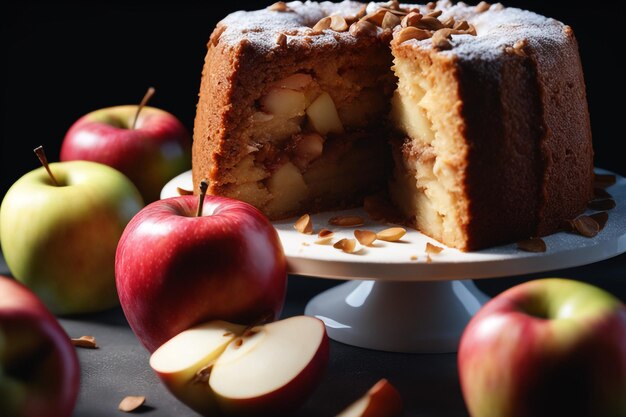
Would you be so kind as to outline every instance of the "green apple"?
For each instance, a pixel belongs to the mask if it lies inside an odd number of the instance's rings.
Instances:
[[[14,183],[5,196],[0,207],[0,239],[4,256],[12,275],[36,293],[45,304],[56,314],[71,314],[93,312],[110,308],[118,304],[114,273],[115,255],[118,241],[127,223],[143,206],[141,195],[128,178],[118,171],[102,164],[85,161],[72,161],[48,165],[58,184],[56,186],[44,167],[31,171]]]

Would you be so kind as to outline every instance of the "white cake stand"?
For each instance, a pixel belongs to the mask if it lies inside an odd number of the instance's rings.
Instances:
[[[549,249],[544,253],[522,252],[513,244],[467,253],[446,247],[441,253],[430,256],[430,262],[425,252],[426,241],[441,247],[441,244],[414,230],[409,230],[401,242],[392,243],[376,241],[374,247],[362,247],[355,253],[349,254],[333,248],[331,244],[324,245],[316,244],[317,236],[298,233],[293,227],[295,219],[273,222],[280,236],[288,261],[289,274],[350,280],[316,296],[307,304],[305,313],[323,320],[332,339],[351,345],[387,351],[433,353],[455,352],[462,332],[469,320],[488,298],[476,288],[471,279],[513,276],[573,267],[600,261],[626,252],[626,180],[619,176],[617,183],[608,189],[618,206],[609,212],[609,220],[603,231],[592,239],[569,233],[559,233],[543,238]],[[343,237],[353,238],[354,228],[329,227],[328,218],[338,215],[355,214],[366,218],[366,224],[357,228],[379,231],[390,226],[369,220],[361,208],[347,211],[318,213],[312,216],[315,230],[325,227],[334,230],[333,242]],[[178,195],[176,187],[191,189],[191,173],[187,172],[173,179],[163,188],[162,198]]]

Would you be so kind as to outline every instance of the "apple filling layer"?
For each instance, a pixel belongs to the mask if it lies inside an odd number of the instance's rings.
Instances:
[[[248,153],[226,174],[222,191],[223,195],[248,202],[260,209],[272,220],[297,214],[303,208],[318,210],[359,205],[366,194],[384,188],[390,160],[388,146],[380,126],[389,110],[389,98],[394,78],[387,72],[381,75],[358,76],[364,72],[362,68],[330,66],[330,68],[310,69],[306,72],[297,72],[271,84],[256,102],[256,111],[251,117],[250,126],[245,133]]]
[[[463,223],[464,203],[462,196],[462,175],[466,150],[455,134],[459,118],[455,118],[459,104],[448,97],[457,97],[449,91],[457,85],[450,72],[438,71],[427,63],[412,59],[395,58],[394,70],[399,79],[398,88],[392,100],[392,117],[403,138],[395,140],[393,144],[394,166],[390,195],[395,204],[418,230],[440,241],[449,242],[450,246],[462,247],[464,243]]]

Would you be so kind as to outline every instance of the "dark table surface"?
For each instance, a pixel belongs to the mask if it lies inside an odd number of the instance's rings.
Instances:
[[[405,402],[407,416],[434,417],[467,417],[458,381],[455,354],[404,354],[383,352],[359,348],[332,341],[329,367],[321,384],[306,404],[297,412],[296,416],[333,416],[361,395],[380,378],[386,377],[398,388]],[[100,348],[96,350],[79,349],[78,353],[82,369],[81,389],[74,417],[102,417],[123,414],[117,411],[117,405],[126,395],[142,395],[148,399],[141,413],[156,417],[192,416],[196,414],[174,398],[160,383],[149,367],[149,355],[139,343],[130,329],[120,308],[102,313],[61,319],[61,323],[71,337],[91,335],[96,337]],[[607,290],[626,301],[626,253],[611,259],[580,267],[525,276],[478,280],[477,284],[486,294],[493,296],[514,285],[531,279],[554,276],[576,279],[591,283]],[[337,284],[341,281],[294,276],[290,276],[283,317],[303,314],[306,303],[316,294]],[[10,275],[8,269],[0,256],[0,274]]]

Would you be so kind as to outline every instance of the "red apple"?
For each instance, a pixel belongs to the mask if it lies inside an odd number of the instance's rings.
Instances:
[[[591,417],[611,417],[626,416],[626,307],[616,298],[599,288],[580,282],[562,279],[542,279],[521,284],[502,293],[486,304],[469,323],[462,336],[458,357],[458,364],[463,395],[472,417],[540,417],[544,416]]]
[[[195,325],[210,320],[219,319],[247,325],[262,319],[275,319],[282,309],[286,287],[286,262],[277,232],[264,215],[251,205],[236,200],[213,196],[205,197],[201,216],[196,216],[198,196],[182,196],[154,202],[138,213],[127,226],[120,240],[116,255],[116,281],[121,304],[131,327],[144,346],[151,352],[174,336]]]
[[[172,178],[190,168],[191,158],[191,142],[188,130],[175,116],[165,111],[151,107],[142,107],[140,113],[138,105],[128,105],[101,109],[85,115],[73,124],[67,133],[62,144],[60,156],[60,161],[81,160],[88,160],[108,165],[124,173],[137,187],[147,203],[158,200],[162,187]]]
[[[0,276],[0,415],[8,417],[69,417],[73,410],[79,389],[79,364],[75,350],[69,338],[56,319],[30,290],[14,280]]]
[[[336,417],[398,417],[403,415],[403,401],[397,389],[386,379],[380,379],[373,387],[369,389],[367,393],[352,404]]]
[[[291,412],[303,404],[321,380],[328,362],[328,340],[324,324],[318,319],[306,316],[297,316],[267,324],[246,328],[221,321],[212,321],[185,331],[172,338],[153,353],[150,360],[151,366],[171,392],[182,401],[203,415],[214,416],[224,412],[228,415],[275,416]]]

